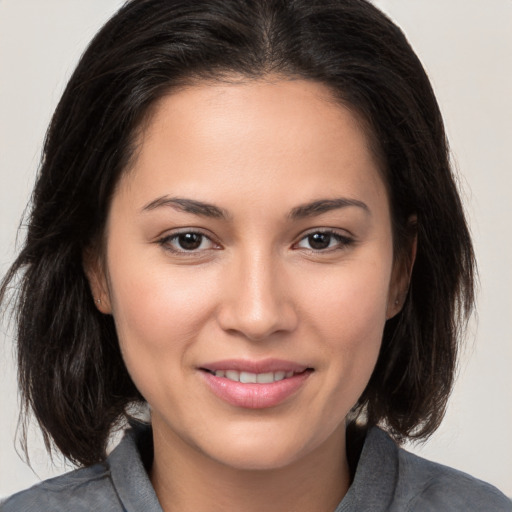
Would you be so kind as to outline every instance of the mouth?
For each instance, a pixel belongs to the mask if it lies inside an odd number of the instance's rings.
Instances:
[[[217,397],[231,405],[237,407],[251,409],[262,409],[276,406],[290,399],[303,389],[309,377],[315,371],[312,367],[295,363],[277,360],[269,360],[258,362],[239,360],[232,360],[208,364],[199,368],[204,377],[206,385]]]
[[[269,384],[291,378],[295,375],[301,374],[307,371],[314,371],[310,368],[307,368],[302,371],[296,372],[292,370],[287,371],[283,370],[257,373],[246,371],[240,371],[231,369],[219,370],[210,370],[202,367],[201,370],[205,371],[216,377],[224,378],[234,382],[260,384]]]

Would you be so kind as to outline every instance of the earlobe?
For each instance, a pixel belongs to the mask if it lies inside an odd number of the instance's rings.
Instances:
[[[107,283],[106,273],[101,259],[96,252],[89,249],[84,252],[83,259],[83,268],[89,284],[92,296],[91,297],[97,309],[104,314],[112,314],[109,289]]]
[[[390,319],[400,312],[401,308],[400,299],[397,298],[393,300],[391,296],[389,297],[388,304],[386,314],[386,320]]]
[[[412,273],[417,251],[417,219],[416,215],[411,215],[408,220],[408,234],[409,232],[407,247],[404,248],[394,264],[391,282],[386,315],[387,320],[393,317],[401,311],[409,290]]]

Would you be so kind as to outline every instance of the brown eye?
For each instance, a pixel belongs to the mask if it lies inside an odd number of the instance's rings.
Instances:
[[[165,249],[175,254],[198,253],[212,249],[218,248],[218,246],[207,236],[200,232],[190,231],[183,231],[183,232],[165,236],[157,242]]]
[[[298,248],[318,252],[328,252],[346,248],[355,241],[351,238],[333,231],[317,231],[315,232],[311,232],[302,238],[297,245]]]
[[[320,250],[325,249],[329,247],[331,243],[331,234],[327,233],[313,233],[307,237],[310,247],[315,250]]]
[[[197,249],[201,246],[203,235],[196,233],[183,233],[177,236],[177,242],[180,248],[184,250],[189,251]]]

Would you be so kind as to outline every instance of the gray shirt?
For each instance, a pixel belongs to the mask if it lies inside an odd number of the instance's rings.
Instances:
[[[377,427],[367,433],[351,487],[334,512],[434,511],[493,512],[512,512],[512,502],[494,487],[456,470],[420,458],[398,447],[388,435]],[[137,426],[128,430],[121,442],[104,463],[81,469],[44,482],[10,497],[0,507],[0,512],[80,512],[91,511],[114,512],[163,512],[145,469],[151,462],[152,454],[151,428]]]

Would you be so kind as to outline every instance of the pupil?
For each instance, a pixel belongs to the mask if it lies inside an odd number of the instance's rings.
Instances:
[[[182,249],[189,250],[193,250],[198,248],[201,244],[202,239],[202,235],[194,233],[183,233],[185,234],[180,234],[178,238],[179,244]]]
[[[324,233],[314,233],[308,237],[309,242],[311,247],[318,250],[320,249],[324,249],[329,247],[331,235]]]

